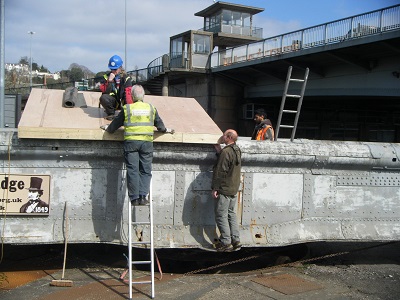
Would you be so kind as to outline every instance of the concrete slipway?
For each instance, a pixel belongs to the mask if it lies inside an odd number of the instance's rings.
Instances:
[[[324,259],[300,262],[287,265],[275,266],[268,265],[267,261],[272,259],[273,255],[263,257],[263,259],[247,260],[241,263],[213,269],[213,274],[191,274],[190,271],[177,273],[165,272],[160,280],[155,280],[156,299],[204,300],[209,299],[305,299],[398,299],[400,292],[400,243],[376,243],[362,244],[342,243],[328,244],[317,243],[310,245],[308,258],[325,256]],[[2,281],[0,296],[2,300],[37,299],[43,300],[52,299],[68,300],[75,299],[128,299],[128,284],[118,279],[124,270],[124,262],[115,255],[121,253],[122,248],[109,249],[107,252],[81,245],[80,249],[71,247],[65,279],[74,281],[73,287],[53,287],[49,285],[52,279],[61,279],[61,270],[56,266],[61,265],[61,254],[55,249],[42,254],[44,247],[24,252],[18,259],[7,251],[4,261],[0,264]],[[239,260],[261,252],[245,250],[235,253],[221,254],[201,251],[203,256],[223,256],[223,261]],[[149,299],[149,285],[134,286],[133,299]],[[200,265],[187,261],[186,270],[198,270]],[[145,271],[136,271],[134,277],[143,278],[149,274]],[[160,261],[162,265],[167,261],[161,252]],[[14,286],[20,277],[20,286]],[[16,270],[20,269],[23,264],[24,273]],[[156,278],[160,279],[161,274],[156,272]],[[13,253],[17,254],[20,250],[14,249]],[[43,267],[56,268],[44,270]],[[331,257],[328,253],[338,254]],[[197,258],[203,257],[197,252]],[[176,254],[181,258],[183,254]]]

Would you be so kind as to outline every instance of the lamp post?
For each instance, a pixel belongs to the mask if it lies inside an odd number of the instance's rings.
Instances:
[[[127,1],[125,0],[125,50],[124,48],[125,52],[125,58],[124,56],[125,60],[125,70],[127,70],[127,12],[126,14],[127,10]]]
[[[36,33],[32,31],[28,31],[29,32],[27,33],[31,35],[30,42],[30,70],[29,74],[30,84],[30,88],[32,88],[32,50],[31,52],[32,48],[32,38],[33,34],[34,34]]]

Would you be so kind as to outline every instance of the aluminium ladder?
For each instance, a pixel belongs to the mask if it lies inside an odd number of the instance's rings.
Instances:
[[[299,117],[303,99],[306,85],[308,80],[309,68],[306,68],[304,78],[302,79],[295,79],[291,78],[292,70],[292,66],[290,66],[288,70],[286,81],[283,94],[279,113],[278,120],[276,128],[275,141],[278,139],[280,128],[287,128],[292,129],[291,136],[290,140],[293,141],[294,139]],[[299,95],[289,94],[288,93],[289,86],[290,82],[302,83],[301,91]],[[281,125],[282,117],[283,113],[295,114],[294,123],[293,125]],[[286,97],[298,99],[297,108],[296,110],[285,109]]]
[[[128,232],[129,237],[128,240],[128,248],[129,282],[129,299],[132,300],[132,290],[133,284],[151,284],[151,297],[153,300],[155,296],[154,277],[154,249],[153,226],[153,219],[152,190],[152,185],[150,182],[150,192],[148,196],[149,204],[148,206],[132,206],[131,201],[129,201],[128,208],[129,209],[128,218],[129,227]],[[133,281],[133,273],[132,269],[134,264],[139,265],[143,265],[147,264],[150,265],[151,273],[151,280],[147,281]],[[132,255],[132,249],[133,245],[143,245],[150,246],[150,261],[134,261]],[[150,236],[148,241],[133,241],[133,225],[150,225]],[[149,207],[149,221],[141,222],[132,221],[132,213],[133,207],[137,208],[140,207]]]

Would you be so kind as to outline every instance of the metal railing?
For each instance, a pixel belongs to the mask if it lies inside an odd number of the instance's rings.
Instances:
[[[147,82],[147,81],[158,76],[165,71],[163,70],[169,68],[169,58],[168,54],[165,54],[155,59],[151,62],[150,62],[146,68],[140,69],[135,70],[127,72],[132,79],[134,83],[138,83],[138,84]]]
[[[29,95],[32,88],[45,89],[65,89],[68,87],[75,86],[75,84],[86,85],[88,81],[95,81],[95,78],[91,79],[87,79],[77,82],[72,81],[68,82],[59,82],[51,84],[35,84],[30,87],[31,86],[10,87],[6,87],[4,93],[6,94],[15,95],[19,94],[20,95]],[[85,90],[90,90],[90,88],[86,88]]]
[[[317,47],[363,37],[389,31],[400,29],[400,4],[386,8],[319,25],[273,37],[244,45],[231,48],[212,53],[210,60],[210,67],[213,68],[251,60],[283,54],[310,48]]]
[[[198,30],[216,33],[223,32],[221,33],[233,34],[258,38],[262,38],[263,34],[263,28],[254,27],[246,26],[240,26],[224,24],[219,24],[214,26],[200,29]]]

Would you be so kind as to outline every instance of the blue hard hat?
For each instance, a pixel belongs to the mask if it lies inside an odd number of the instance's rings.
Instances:
[[[123,61],[121,57],[117,55],[113,55],[109,60],[108,68],[112,70],[115,70],[123,66]]]

